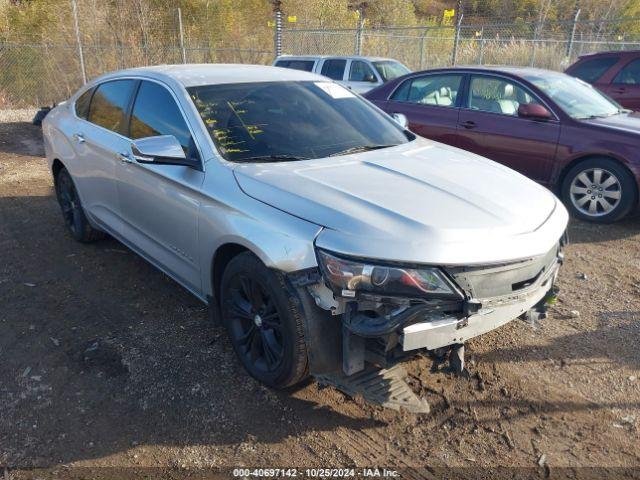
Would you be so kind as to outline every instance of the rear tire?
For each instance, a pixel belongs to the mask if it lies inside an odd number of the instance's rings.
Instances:
[[[635,179],[624,167],[614,160],[606,157],[597,157],[584,160],[571,168],[565,177],[561,187],[561,195],[564,203],[575,218],[587,221],[601,223],[609,223],[617,221],[628,215],[637,203],[637,185]]]
[[[58,173],[55,179],[55,188],[57,199],[62,211],[64,221],[67,228],[75,240],[84,243],[94,242],[102,239],[106,237],[105,233],[92,227],[86,217],[79,197],[71,176],[66,168],[62,168]]]
[[[282,275],[269,269],[253,254],[246,252],[234,257],[227,266],[222,276],[220,300],[222,317],[234,349],[245,369],[257,380],[271,387],[284,388],[300,382],[308,376],[308,359],[303,327],[304,318],[299,303],[289,291]]]

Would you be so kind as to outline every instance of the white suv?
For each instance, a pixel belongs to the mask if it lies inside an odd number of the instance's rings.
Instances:
[[[285,55],[277,58],[274,62],[274,66],[317,73],[332,79],[359,93],[364,93],[389,81],[412,71],[397,60],[377,57],[347,56],[293,56]]]

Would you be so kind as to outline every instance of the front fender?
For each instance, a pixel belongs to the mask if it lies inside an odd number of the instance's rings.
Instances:
[[[203,201],[199,213],[199,242],[203,290],[205,295],[212,295],[211,267],[216,253],[220,247],[229,244],[235,244],[250,250],[268,267],[286,273],[317,266],[314,248],[314,241],[322,227],[276,209],[246,195],[239,190],[229,170],[217,169],[217,184],[220,188],[220,198]],[[229,182],[224,182],[226,176]]]

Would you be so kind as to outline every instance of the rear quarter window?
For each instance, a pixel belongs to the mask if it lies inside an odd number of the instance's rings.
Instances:
[[[91,88],[85,92],[76,100],[75,105],[75,112],[78,117],[86,120],[88,116],[91,99],[92,94],[94,89]]]
[[[275,66],[279,67],[292,69],[310,72],[313,70],[314,64],[314,60],[284,60],[276,62]]]
[[[579,63],[569,71],[569,74],[585,81],[589,83],[593,83],[603,76],[607,70],[619,61],[620,57],[616,56],[611,56],[607,57],[604,57],[587,60]]]

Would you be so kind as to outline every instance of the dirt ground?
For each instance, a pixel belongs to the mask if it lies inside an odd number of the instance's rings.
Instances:
[[[615,225],[602,226],[573,222],[560,280],[561,298],[549,317],[534,327],[519,319],[466,345],[472,378],[468,380],[432,372],[427,358],[418,358],[407,363],[412,387],[431,402],[432,412],[425,416],[392,411],[347,397],[333,388],[319,388],[315,381],[281,393],[264,388],[247,376],[237,361],[222,329],[210,326],[204,306],[181,287],[113,239],[86,246],[74,242],[64,230],[43,153],[40,129],[23,122],[0,124],[0,478],[69,478],[83,471],[84,478],[134,475],[180,478],[225,467],[388,467],[404,478],[441,478],[442,471],[468,478],[495,476],[488,468],[507,467],[506,472],[554,478],[563,473],[581,478],[598,471],[596,478],[640,477],[640,215]]]

